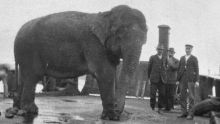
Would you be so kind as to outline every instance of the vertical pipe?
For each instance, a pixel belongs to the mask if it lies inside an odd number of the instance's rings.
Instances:
[[[167,51],[169,47],[169,33],[170,27],[167,25],[160,25],[158,26],[159,30],[159,45],[163,45],[164,47],[164,51],[163,56],[167,56]]]

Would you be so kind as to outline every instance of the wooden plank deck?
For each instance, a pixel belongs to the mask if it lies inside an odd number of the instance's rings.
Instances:
[[[39,115],[35,117],[29,117],[25,118],[21,117],[15,117],[12,119],[8,119],[4,117],[4,113],[5,109],[12,106],[12,100],[8,99],[1,99],[0,104],[0,111],[3,113],[0,117],[0,124],[58,124],[209,124],[209,118],[196,117],[191,121],[184,119],[178,119],[177,116],[181,111],[177,108],[173,111],[169,113],[165,113],[159,114],[155,111],[152,111],[149,105],[149,99],[126,99],[126,103],[125,112],[123,113],[122,120],[118,122],[100,120],[99,118],[102,111],[102,107],[100,97],[90,96],[77,96],[55,97],[51,97],[45,96],[43,97],[36,97],[36,103],[39,108]]]

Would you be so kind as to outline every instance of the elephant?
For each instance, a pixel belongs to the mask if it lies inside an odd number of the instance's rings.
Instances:
[[[101,119],[114,120],[120,120],[120,116],[124,109],[125,103],[125,97],[127,88],[130,81],[133,76],[141,54],[142,45],[146,43],[147,33],[147,27],[145,17],[143,13],[137,9],[132,8],[126,5],[119,5],[108,11],[96,13],[87,13],[72,11],[63,12],[52,14],[34,19],[24,24],[20,29],[15,37],[14,46],[15,65],[17,81],[17,90],[13,102],[13,108],[17,108],[15,114],[19,115],[34,114],[38,114],[38,108],[34,101],[35,97],[35,91],[36,83],[45,75],[51,76],[59,79],[66,78],[74,78],[86,74],[90,74],[97,79],[99,89],[102,102],[103,112],[102,110]],[[115,79],[116,67],[119,63],[121,58],[123,61],[123,65],[119,79],[116,83]]]
[[[13,92],[14,92],[16,88],[15,83],[15,71],[13,68],[12,70],[9,64],[0,64],[0,81],[4,82],[3,83],[4,98],[8,97],[12,97],[13,96]]]
[[[8,89],[7,77],[8,75],[9,69],[8,65],[4,64],[1,64],[0,67],[0,79],[3,83],[3,91],[4,93],[3,94],[4,98],[8,97],[9,94]]]
[[[15,70],[9,70],[7,74],[7,78],[6,79],[8,87],[8,96],[9,98],[13,98],[13,95],[15,94],[13,94],[16,89],[16,83]]]

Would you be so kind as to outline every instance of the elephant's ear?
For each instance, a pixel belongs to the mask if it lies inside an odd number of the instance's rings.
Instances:
[[[103,25],[100,23],[97,23],[90,25],[91,30],[94,35],[98,38],[102,45],[105,45],[105,37],[106,39],[105,33],[105,29],[104,25]]]

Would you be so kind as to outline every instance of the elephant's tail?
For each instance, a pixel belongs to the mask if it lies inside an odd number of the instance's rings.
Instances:
[[[19,81],[18,76],[19,75],[18,72],[19,74],[18,68],[18,64],[19,63],[15,62],[15,79],[16,77],[15,81],[16,85],[16,90],[18,87],[18,82],[19,84],[18,79]]]

